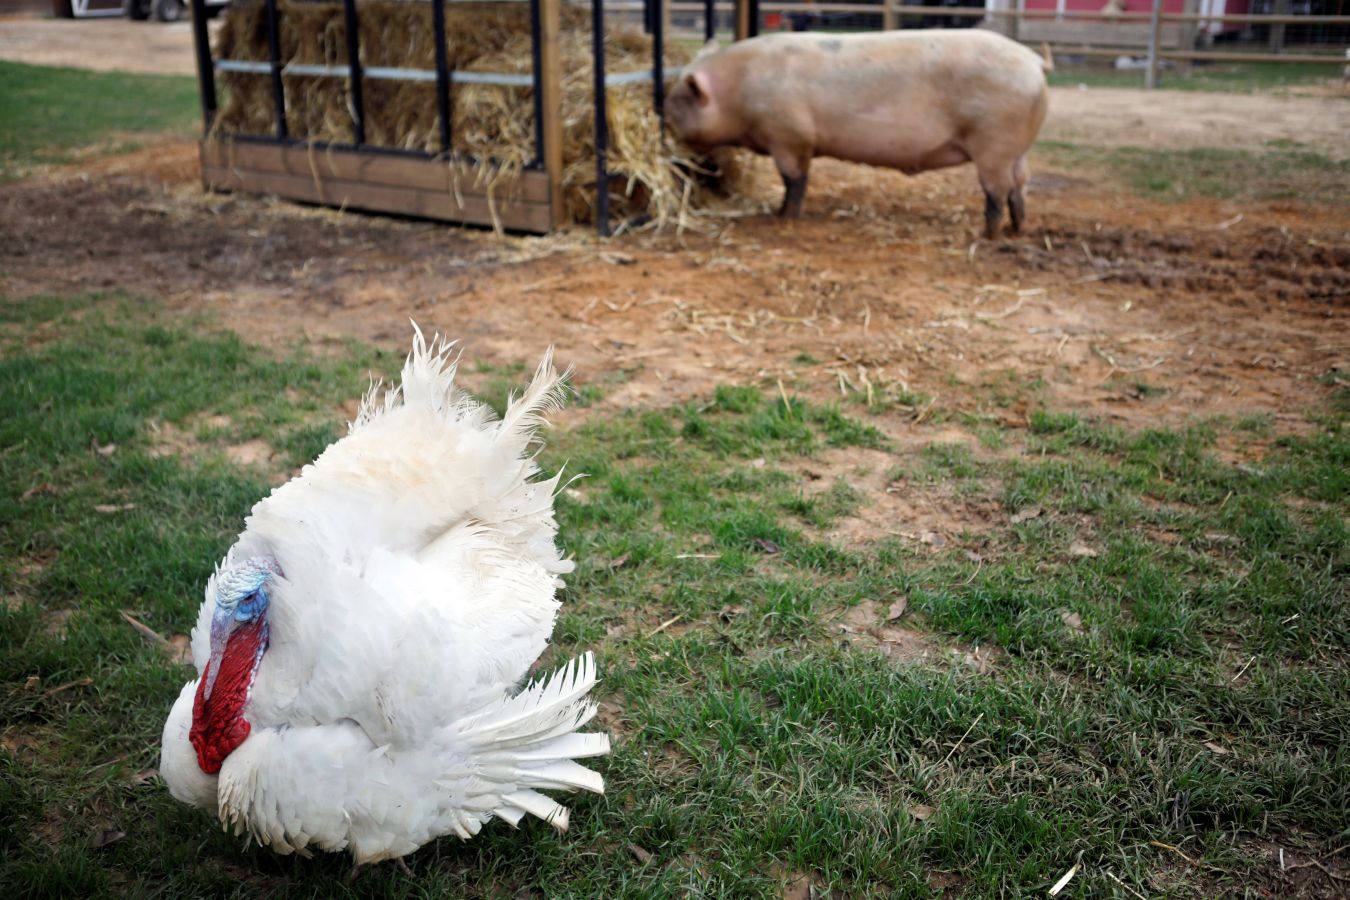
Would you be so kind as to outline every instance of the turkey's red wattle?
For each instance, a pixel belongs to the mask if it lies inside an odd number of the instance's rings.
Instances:
[[[217,774],[224,761],[249,735],[251,727],[242,714],[259,656],[259,649],[266,637],[266,621],[260,616],[231,634],[219,662],[219,667],[209,699],[204,695],[212,663],[208,662],[199,682],[194,700],[193,717],[189,740],[196,750],[200,768],[206,774]]]

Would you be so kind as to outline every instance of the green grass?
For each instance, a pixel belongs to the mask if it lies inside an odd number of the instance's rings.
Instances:
[[[137,139],[167,132],[188,134],[201,116],[195,80],[189,77],[102,73],[0,61],[0,181],[16,178],[36,165],[67,162],[80,150],[101,145],[110,149],[132,149]]]
[[[1337,81],[1340,74],[1338,61],[1334,60],[1331,64],[1246,62],[1197,64],[1188,71],[1164,69],[1160,77],[1160,88],[1172,90],[1248,93],[1282,90],[1291,87]],[[1057,59],[1057,68],[1048,75],[1050,85],[1076,87],[1082,83],[1090,87],[1143,88],[1145,73],[1141,70],[1123,71],[1103,66],[1065,66]]]
[[[0,305],[0,589],[0,880],[7,896],[776,896],[787,873],[803,873],[847,896],[931,897],[940,883],[968,897],[1038,896],[1078,861],[1072,896],[1127,896],[1114,877],[1146,896],[1208,897],[1284,891],[1277,865],[1255,855],[1258,840],[1317,857],[1350,840],[1350,708],[1346,590],[1350,577],[1350,438],[1343,409],[1315,410],[1317,424],[1293,436],[1260,416],[1138,432],[1105,426],[1067,411],[1036,410],[1027,431],[1004,431],[996,461],[949,442],[901,457],[880,432],[840,410],[769,391],[727,385],[689,404],[590,418],[551,435],[544,465],[589,474],[559,499],[560,541],[580,562],[568,585],[550,662],[594,647],[617,747],[601,762],[608,794],[575,798],[571,832],[492,825],[469,844],[443,839],[410,858],[416,882],[383,865],[347,884],[344,858],[284,859],[224,835],[214,821],[171,800],[158,780],[134,777],[155,765],[161,721],[188,672],[170,663],[120,619],[124,608],[165,635],[190,627],[205,578],[267,486],[268,472],[231,463],[228,444],[266,440],[288,467],[340,432],[340,403],[364,390],[368,368],[387,376],[399,360],[351,343],[336,354],[303,347],[278,357],[200,322],[171,320],[145,300],[85,297]],[[903,478],[930,492],[951,484],[998,510],[972,550],[962,539],[936,552],[887,534],[865,549],[836,547],[823,532],[870,500],[844,479],[811,486],[792,466],[801,457],[850,446],[891,453]],[[932,635],[929,658],[901,663],[844,641],[838,623],[851,607],[908,598],[905,626]],[[1268,453],[1242,468],[1219,462],[1212,449],[1221,436],[1253,436],[1254,422]],[[508,364],[479,371],[494,396],[528,370]],[[995,672],[983,675],[964,661],[974,646],[994,651]],[[171,432],[195,438],[177,453],[161,452]],[[1173,845],[1211,869],[1192,866],[1149,841]],[[98,850],[90,839],[107,829],[127,836]]]
[[[1037,150],[1061,165],[1095,168],[1144,197],[1178,202],[1198,197],[1240,200],[1297,200],[1308,203],[1344,206],[1347,202],[1346,186],[1350,184],[1350,160],[1334,160],[1290,142],[1272,142],[1263,152],[1217,148],[1156,150],[1140,147],[1101,148],[1055,141],[1040,141]]]

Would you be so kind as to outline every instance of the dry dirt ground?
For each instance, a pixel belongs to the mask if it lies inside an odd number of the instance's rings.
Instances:
[[[1016,425],[1039,402],[1137,425],[1218,414],[1271,414],[1290,428],[1350,365],[1350,213],[1346,195],[1310,202],[1149,201],[1102,185],[1097,173],[1037,165],[1029,197],[1030,228],[1018,239],[975,240],[981,200],[969,167],[914,177],[827,161],[816,164],[803,220],[785,223],[760,215],[715,222],[703,233],[636,234],[602,242],[583,229],[545,238],[502,237],[479,231],[308,208],[254,197],[202,194],[193,144],[176,140],[121,157],[94,159],[0,188],[0,293],[13,297],[117,288],[165,299],[175,311],[205,310],[252,340],[283,345],[304,336],[350,335],[392,347],[406,346],[410,319],[461,338],[472,360],[534,361],[550,342],[583,382],[604,384],[603,408],[663,404],[730,382],[784,385],[825,398],[845,391],[925,394],[919,408],[898,408],[879,422],[897,438],[928,439],[941,413],[976,412]],[[1057,90],[1048,138],[1088,128],[1097,142],[1173,146],[1295,140],[1344,156],[1350,101],[1338,98]],[[177,32],[124,22],[24,22],[0,21],[0,55],[17,22],[61,29],[101,27],[136,35]],[[1233,136],[1220,125],[1194,135],[1199,115],[1231,123]]]

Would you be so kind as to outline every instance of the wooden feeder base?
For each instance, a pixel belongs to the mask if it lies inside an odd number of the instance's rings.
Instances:
[[[545,233],[553,229],[548,175],[541,171],[526,171],[513,178],[499,178],[491,191],[491,200],[479,166],[356,150],[208,139],[201,142],[202,181],[207,189],[270,195],[332,207],[355,209],[478,225],[495,226],[514,231]]]

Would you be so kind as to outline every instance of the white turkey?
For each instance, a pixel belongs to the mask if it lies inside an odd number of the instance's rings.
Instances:
[[[468,839],[495,817],[515,825],[529,813],[565,831],[569,812],[540,790],[604,792],[602,776],[574,761],[609,751],[604,734],[577,733],[597,711],[585,697],[597,679],[589,652],[549,678],[519,687],[551,638],[561,577],[574,567],[556,549],[553,504],[559,477],[538,481],[531,445],[546,413],[560,406],[563,381],[546,355],[524,395],[511,401],[501,419],[456,387],[451,345],[435,339],[429,348],[418,330],[398,388],[371,387],[347,435],[252,509],[244,531],[209,580],[191,642],[198,679],[184,686],[165,724],[160,771],[174,797],[216,813],[224,826],[284,853],[347,850],[358,864],[400,858],[443,834]]]

